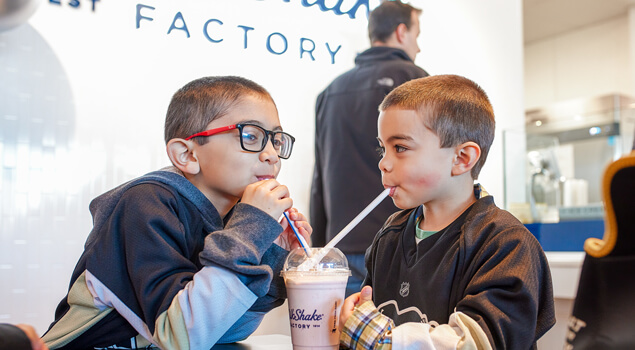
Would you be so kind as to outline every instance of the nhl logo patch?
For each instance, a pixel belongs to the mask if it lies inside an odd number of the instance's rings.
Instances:
[[[407,297],[409,294],[409,289],[410,285],[409,282],[402,282],[400,287],[399,294],[403,297]]]

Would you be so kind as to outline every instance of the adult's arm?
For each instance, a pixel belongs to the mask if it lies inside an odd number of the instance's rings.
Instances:
[[[321,148],[319,140],[320,138],[320,122],[319,118],[320,112],[323,107],[325,96],[324,92],[318,96],[316,103],[316,109],[315,113],[316,119],[315,130],[316,130],[314,147],[315,153],[315,159],[314,170],[311,188],[310,206],[309,215],[310,222],[313,229],[311,237],[312,242],[312,246],[322,247],[327,243],[326,230],[328,224],[324,200],[324,188],[322,172],[323,170],[321,159]]]

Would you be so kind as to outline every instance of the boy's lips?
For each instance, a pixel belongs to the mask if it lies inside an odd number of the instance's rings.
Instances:
[[[386,185],[383,187],[391,189],[390,190],[389,195],[391,197],[393,196],[395,192],[397,187],[395,186],[390,186]]]
[[[272,175],[257,175],[256,177],[258,180],[259,181],[271,179],[275,179],[276,178]]]

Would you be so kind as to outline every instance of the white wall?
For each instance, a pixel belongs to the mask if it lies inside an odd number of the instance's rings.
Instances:
[[[630,96],[635,95],[632,73],[632,48],[629,30],[629,17],[625,15],[620,17],[578,30],[531,43],[525,46],[525,100],[527,109],[543,107],[553,103],[576,98],[590,98],[615,93],[623,93]]]
[[[313,112],[315,96],[337,75],[351,67],[355,53],[367,47],[366,22],[361,9],[356,20],[301,5],[300,1],[267,0],[197,1],[140,0],[96,2],[96,12],[88,0],[75,9],[63,1],[59,4],[44,2],[27,24],[0,34],[0,177],[0,322],[29,322],[42,333],[52,320],[55,306],[66,293],[69,277],[92,224],[87,208],[91,199],[121,182],[168,164],[162,137],[165,111],[172,93],[185,83],[200,76],[238,74],[252,79],[269,89],[277,103],[283,127],[297,138],[292,159],[285,161],[279,180],[289,186],[297,208],[307,213],[313,158]],[[422,9],[419,64],[432,74],[461,74],[479,83],[490,96],[497,116],[497,137],[480,179],[502,206],[503,184],[501,130],[523,127],[522,17],[520,0],[446,1],[421,0],[410,3]],[[288,38],[288,51],[278,56],[266,49],[267,36],[277,32]],[[315,41],[315,61],[299,56],[302,37]],[[183,30],[168,31],[177,13],[181,13],[190,32],[189,39]],[[211,18],[223,21],[210,24],[212,39],[224,38],[221,43],[211,43],[203,34],[204,23]],[[154,10],[143,8],[140,12],[154,21],[142,20],[136,29],[136,4],[152,6]],[[333,65],[324,43],[329,42],[332,48],[342,45]],[[248,47],[244,49],[244,32],[238,25],[253,27],[248,33]],[[280,35],[274,35],[274,46],[280,51],[279,41]],[[344,1],[344,9],[355,1]]]

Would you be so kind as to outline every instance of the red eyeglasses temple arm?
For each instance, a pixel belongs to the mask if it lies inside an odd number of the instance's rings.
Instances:
[[[189,140],[195,137],[204,136],[210,136],[215,134],[218,133],[238,128],[236,124],[232,125],[231,125],[213,129],[208,130],[188,136],[185,140]]]

